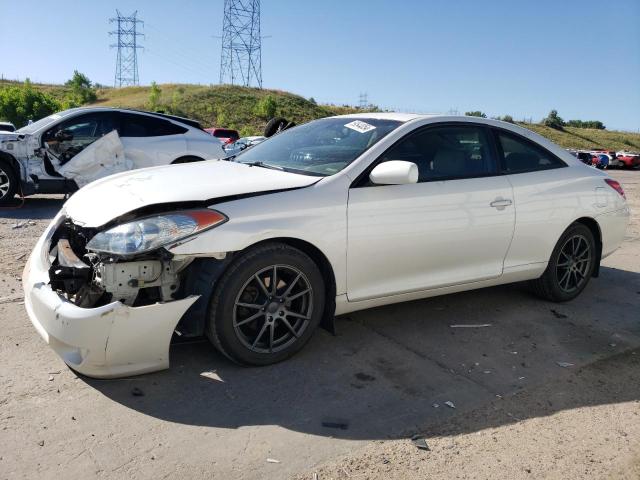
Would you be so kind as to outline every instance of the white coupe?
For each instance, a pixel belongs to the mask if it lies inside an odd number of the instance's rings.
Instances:
[[[230,159],[145,169],[119,174],[91,183],[71,197],[38,242],[26,266],[23,278],[26,310],[37,331],[71,368],[92,377],[117,377],[168,368],[169,346],[174,331],[184,336],[206,335],[218,351],[241,365],[264,365],[280,361],[300,350],[320,324],[332,329],[333,315],[393,303],[514,282],[529,281],[535,292],[545,299],[562,302],[575,298],[598,273],[601,260],[621,244],[630,215],[621,186],[604,172],[589,168],[563,149],[536,134],[513,124],[477,118],[380,113],[343,116],[321,119],[287,130]]]

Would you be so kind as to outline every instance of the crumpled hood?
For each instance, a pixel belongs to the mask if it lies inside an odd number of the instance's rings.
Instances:
[[[146,206],[179,202],[203,201],[230,196],[309,186],[318,181],[318,177],[290,173],[228,161],[210,160],[201,162],[146,168],[109,176],[91,183],[74,194],[64,205],[65,214],[76,223],[86,227],[99,227],[124,214]]]

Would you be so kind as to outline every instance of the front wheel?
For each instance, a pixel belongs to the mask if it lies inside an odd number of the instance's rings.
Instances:
[[[17,191],[17,183],[18,181],[13,169],[7,162],[0,160],[0,205],[7,204],[13,199]]]
[[[299,250],[284,244],[272,243],[254,248],[236,259],[220,279],[211,301],[206,334],[218,350],[236,363],[247,365],[268,365],[284,360],[298,351],[309,340],[321,319],[324,307],[324,283],[320,270],[311,258]]]
[[[590,229],[583,224],[577,223],[572,225],[563,233],[555,247],[546,270],[540,278],[531,282],[534,292],[541,297],[554,302],[562,302],[571,300],[578,296],[586,286],[592,276],[597,259],[595,239]]]

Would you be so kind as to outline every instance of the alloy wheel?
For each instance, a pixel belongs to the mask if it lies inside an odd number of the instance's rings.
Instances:
[[[11,181],[9,176],[1,167],[0,170],[0,198],[1,198],[5,197],[8,193],[11,187]]]
[[[237,337],[246,348],[257,353],[274,353],[284,350],[296,341],[308,327],[313,313],[313,291],[307,278],[303,272],[293,266],[279,264],[264,268],[257,272],[244,283],[236,298],[233,309],[233,326]]]
[[[579,289],[587,282],[593,258],[592,249],[589,242],[583,235],[578,234],[569,237],[561,248],[556,265],[556,275],[560,289],[567,293],[572,293]]]

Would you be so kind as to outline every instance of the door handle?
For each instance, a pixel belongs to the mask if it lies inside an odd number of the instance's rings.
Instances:
[[[490,206],[499,209],[497,210],[502,210],[508,206],[512,205],[512,201],[509,199],[497,198],[492,203],[491,201]]]

